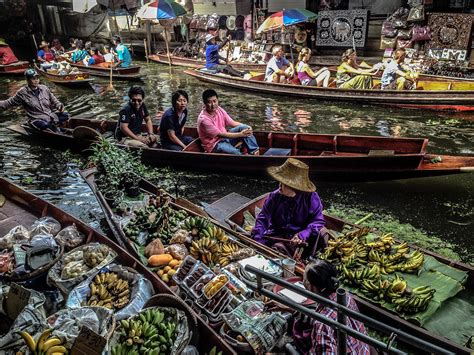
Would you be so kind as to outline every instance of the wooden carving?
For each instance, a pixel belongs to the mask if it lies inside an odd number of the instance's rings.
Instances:
[[[427,49],[441,49],[445,48],[452,49],[467,50],[469,44],[473,19],[474,15],[470,14],[435,13],[428,14],[428,22],[431,32],[431,39],[427,44]]]

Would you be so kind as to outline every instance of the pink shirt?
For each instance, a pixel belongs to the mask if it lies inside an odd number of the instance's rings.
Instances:
[[[236,122],[229,116],[225,110],[220,107],[218,107],[215,113],[211,114],[204,109],[201,112],[198,117],[197,123],[197,127],[200,140],[203,147],[205,151],[209,153],[212,152],[215,146],[222,138],[218,137],[218,134],[227,132],[226,127],[229,126],[235,126]]]

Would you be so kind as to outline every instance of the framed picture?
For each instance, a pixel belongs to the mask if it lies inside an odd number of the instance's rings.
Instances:
[[[366,42],[368,21],[368,10],[360,10],[355,10],[320,11],[318,15],[316,31],[316,45],[319,46],[342,47],[364,47]]]

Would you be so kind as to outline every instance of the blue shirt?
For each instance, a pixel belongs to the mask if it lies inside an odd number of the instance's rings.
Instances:
[[[83,60],[87,55],[88,54],[86,50],[82,49],[83,50],[77,50],[72,53],[71,57],[71,61],[75,63],[76,63]]]
[[[132,59],[129,51],[127,47],[121,43],[117,45],[116,50],[117,56],[119,61],[121,61],[120,67],[128,67],[132,64]]]
[[[168,130],[173,130],[178,138],[182,137],[182,130],[186,122],[188,112],[186,108],[179,118],[174,108],[170,108],[165,111],[161,118],[160,125],[160,139],[162,146],[173,144],[176,144],[170,140],[168,133]]]
[[[206,57],[206,68],[211,69],[215,66],[220,64],[219,63],[219,52],[220,46],[217,44],[211,45],[213,44],[208,44],[206,47],[206,53],[205,51]]]
[[[274,55],[269,61],[267,65],[265,75],[265,79],[266,81],[271,80],[272,75],[283,67],[289,65],[289,61],[283,56],[281,56],[278,60]]]

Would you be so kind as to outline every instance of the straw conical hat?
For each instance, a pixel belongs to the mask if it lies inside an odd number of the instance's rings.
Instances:
[[[301,161],[293,158],[288,158],[283,165],[275,167],[269,167],[267,171],[271,177],[285,185],[286,185],[296,190],[306,192],[314,192],[316,189],[315,185],[310,181],[309,176],[309,169],[308,165]]]
[[[8,45],[5,41],[5,39],[4,38],[0,38],[0,45]]]

